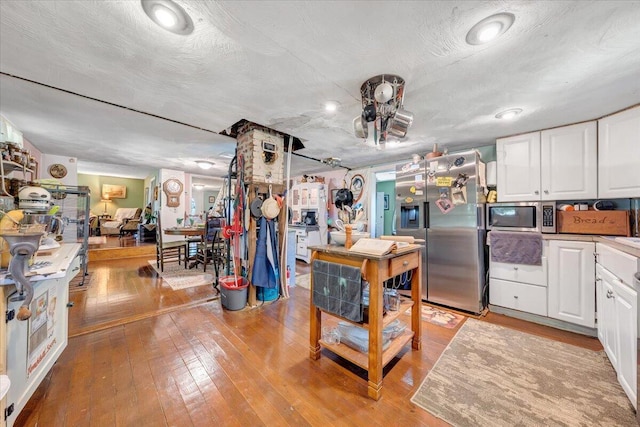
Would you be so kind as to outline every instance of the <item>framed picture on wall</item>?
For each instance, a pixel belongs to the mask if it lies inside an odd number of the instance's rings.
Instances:
[[[215,196],[209,196],[209,203],[215,203]]]
[[[384,210],[389,210],[389,194],[384,194]]]
[[[126,199],[126,186],[122,185],[103,184],[101,194],[102,192],[102,199]]]

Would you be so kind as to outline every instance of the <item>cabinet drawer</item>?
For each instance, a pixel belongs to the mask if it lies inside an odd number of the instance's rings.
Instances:
[[[297,244],[296,249],[296,254],[299,255],[307,255],[307,247],[306,243],[304,244]]]
[[[418,267],[420,258],[418,251],[410,254],[405,255],[394,258],[389,261],[389,276],[393,277],[406,271],[414,269]]]
[[[304,236],[300,235],[300,236],[297,237],[297,241],[300,245],[300,243],[305,243],[306,245],[307,239],[306,235]]]
[[[307,234],[306,230],[304,229],[295,229],[296,236],[306,236]]]
[[[534,265],[515,264],[494,262],[490,262],[490,278],[494,278],[542,286],[547,286],[547,256],[542,256],[542,265],[538,266]]]
[[[640,270],[640,259],[599,242],[597,242],[596,245],[597,259],[597,263],[601,265],[615,275],[627,285],[633,287],[634,281],[634,274]]]
[[[491,278],[489,287],[490,297],[490,304],[527,312],[543,316],[547,316],[547,291],[546,287],[502,280],[500,279]]]
[[[69,280],[73,279],[79,272],[80,274],[80,256],[76,256],[72,262],[67,270],[66,275],[68,279]]]

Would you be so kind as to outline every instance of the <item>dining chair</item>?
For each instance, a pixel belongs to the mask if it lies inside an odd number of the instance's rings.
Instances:
[[[162,273],[164,270],[164,263],[177,261],[179,265],[182,259],[186,269],[187,265],[188,256],[187,251],[187,244],[184,240],[176,241],[164,241],[160,215],[157,213],[156,240],[156,257],[157,267]]]
[[[224,225],[224,219],[213,217],[211,218],[207,218],[204,240],[198,245],[196,257],[196,264],[203,264],[203,271],[206,271],[207,266],[210,262],[213,264],[216,274],[216,279],[218,276],[220,266],[224,265],[225,260],[224,256],[225,252],[225,241],[222,237],[222,229]]]

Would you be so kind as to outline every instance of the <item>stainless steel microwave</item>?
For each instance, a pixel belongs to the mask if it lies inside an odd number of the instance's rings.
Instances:
[[[519,231],[525,231],[545,233],[556,233],[556,202],[544,201],[546,202],[527,202],[497,203],[487,204],[486,221],[486,226],[487,230]]]

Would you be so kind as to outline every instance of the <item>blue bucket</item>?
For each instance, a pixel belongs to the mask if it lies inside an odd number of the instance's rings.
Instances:
[[[258,286],[256,286],[256,296],[258,300],[263,301],[272,301],[278,298],[279,292],[278,288],[266,288]]]

